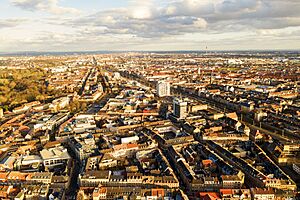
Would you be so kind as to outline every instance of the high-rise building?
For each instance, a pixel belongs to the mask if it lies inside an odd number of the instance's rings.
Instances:
[[[159,81],[157,84],[157,94],[159,97],[170,96],[170,83],[168,82],[163,81]]]
[[[173,114],[177,117],[181,119],[185,118],[187,116],[187,112],[188,104],[187,102],[181,99],[177,98],[176,97],[173,101]]]

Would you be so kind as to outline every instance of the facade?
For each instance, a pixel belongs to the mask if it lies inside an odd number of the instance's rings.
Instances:
[[[173,114],[180,119],[182,119],[186,117],[188,113],[187,114],[187,110],[188,104],[184,100],[177,98],[173,100]]]
[[[170,96],[170,84],[169,82],[159,81],[157,84],[157,94],[159,97]]]
[[[43,149],[40,153],[43,160],[43,165],[44,163],[45,168],[52,168],[60,165],[67,164],[71,157],[65,148],[61,146],[57,146],[59,147],[56,147],[48,149]]]
[[[300,166],[295,164],[291,165],[293,166],[293,170],[298,174],[300,175]]]
[[[28,181],[34,183],[38,183],[51,184],[53,176],[53,173],[49,172],[36,172],[31,174],[26,177],[26,181]]]
[[[121,138],[121,142],[122,144],[135,143],[139,140],[139,137],[137,136],[130,136],[132,137],[127,137]]]
[[[300,144],[295,143],[291,143],[289,144],[285,144],[281,146],[279,146],[275,149],[278,150],[280,153],[280,155],[278,159],[278,163],[281,164],[287,164],[291,163],[296,164],[300,164],[300,160],[298,156],[300,151]]]
[[[45,200],[47,199],[47,195],[49,191],[49,185],[28,185],[24,187],[22,191],[20,191],[18,195],[14,198],[17,200],[30,199],[38,199]]]
[[[79,134],[81,135],[77,135],[73,138],[70,138],[69,144],[71,148],[75,154],[77,159],[78,159],[81,161],[85,160],[86,159],[94,153],[97,148],[94,138],[91,134]]]
[[[177,188],[179,187],[179,183],[177,179],[173,176],[158,177],[154,176],[149,176],[143,175],[139,173],[131,173],[133,174],[128,173],[126,177],[122,176],[117,176],[112,174],[112,171],[106,170],[100,170],[98,171],[89,171],[87,172],[83,175],[79,175],[79,182],[81,187],[96,187],[100,184],[102,185],[114,187],[137,186],[141,187],[144,186],[157,186],[169,188]]]
[[[275,194],[273,189],[269,188],[270,189],[255,188],[251,188],[252,198],[252,199],[263,200],[271,200],[275,199]]]
[[[70,101],[70,98],[68,97],[60,97],[62,98],[56,99],[54,100],[50,106],[50,108],[57,111],[64,108],[69,105]]]
[[[0,108],[0,118],[3,118],[4,114],[3,116],[3,110],[4,109]]]

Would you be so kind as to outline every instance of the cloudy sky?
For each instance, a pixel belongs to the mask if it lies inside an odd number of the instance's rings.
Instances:
[[[300,49],[300,0],[0,0],[0,52],[33,51],[71,51],[104,50],[205,50],[206,46],[210,50],[286,49]]]

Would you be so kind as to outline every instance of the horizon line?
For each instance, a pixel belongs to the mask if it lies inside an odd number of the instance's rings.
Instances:
[[[128,53],[132,52],[151,53],[155,53],[182,52],[200,52],[204,53],[221,52],[245,52],[249,51],[258,52],[270,52],[275,51],[284,52],[291,51],[300,52],[300,49],[237,49],[235,50],[91,50],[71,51],[73,50],[67,51],[28,51],[6,51],[0,52],[0,56],[7,55],[31,54],[45,54],[49,53],[60,54],[81,53],[85,54],[88,53],[99,53],[103,54],[108,53]]]

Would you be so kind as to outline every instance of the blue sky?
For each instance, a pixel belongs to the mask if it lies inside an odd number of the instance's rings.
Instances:
[[[288,49],[300,49],[300,0],[168,0],[0,0],[0,52],[31,51],[76,51],[99,50],[203,50],[207,46],[209,50]]]

